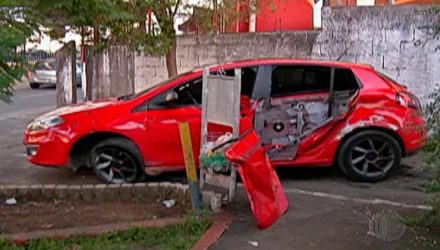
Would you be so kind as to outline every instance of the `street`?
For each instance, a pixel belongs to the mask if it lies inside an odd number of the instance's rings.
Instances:
[[[13,101],[10,105],[0,102],[0,156],[1,160],[0,169],[0,184],[56,184],[61,183],[65,184],[82,183],[95,183],[96,181],[93,175],[89,175],[85,176],[76,174],[70,171],[37,166],[33,165],[26,161],[25,149],[22,143],[22,136],[23,130],[27,123],[40,114],[53,109],[56,107],[56,90],[52,87],[43,87],[39,89],[30,89],[24,82],[16,87]],[[78,96],[81,96],[81,89],[78,89]]]

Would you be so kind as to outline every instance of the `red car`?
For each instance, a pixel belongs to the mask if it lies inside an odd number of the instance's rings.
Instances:
[[[404,87],[369,66],[347,63],[289,59],[259,59],[229,63],[212,67],[212,73],[233,74],[233,68],[242,68],[241,109],[241,130],[246,131],[252,128],[257,132],[263,145],[278,150],[267,150],[273,166],[318,166],[327,167],[338,165],[349,178],[361,181],[380,181],[398,169],[402,158],[421,148],[426,141],[426,133],[419,100]],[[200,145],[202,70],[198,69],[181,75],[149,88],[138,94],[105,100],[95,101],[61,108],[38,117],[27,126],[23,134],[29,161],[37,165],[57,167],[68,167],[74,170],[84,166],[92,167],[100,179],[113,183],[134,182],[145,174],[154,175],[165,171],[185,169],[177,123],[186,120],[190,125],[194,150],[197,160]],[[225,132],[227,128],[211,126],[211,130]]]

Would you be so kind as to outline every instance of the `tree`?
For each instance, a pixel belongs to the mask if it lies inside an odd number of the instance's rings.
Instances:
[[[67,25],[82,31],[81,34],[86,37],[92,37],[93,45],[98,49],[103,48],[109,44],[122,44],[127,45],[136,50],[142,50],[146,53],[161,54],[165,54],[167,61],[167,67],[170,77],[177,74],[177,68],[175,56],[176,42],[176,37],[174,27],[174,19],[178,11],[184,4],[184,0],[62,0],[58,1],[50,0],[40,0],[37,9],[46,15],[50,21],[45,23],[51,30],[50,34],[52,38],[63,37],[65,32],[64,27]],[[153,33],[146,33],[146,15],[148,11],[153,12],[159,26],[161,32]],[[91,30],[94,34],[89,34]]]
[[[165,55],[169,77],[177,76],[176,49],[176,32],[174,28],[176,15],[180,12],[184,12],[193,7],[188,0],[15,0],[0,0],[0,26],[0,64],[1,68],[0,83],[0,99],[8,102],[13,92],[12,84],[24,74],[26,67],[24,57],[15,52],[16,47],[25,43],[27,38],[36,33],[46,33],[55,39],[64,37],[67,26],[82,35],[82,43],[92,44],[98,50],[103,48],[109,44],[124,44],[134,49],[148,54]],[[220,1],[216,0],[205,0],[205,7],[212,9],[211,15],[199,18],[198,23],[204,25],[215,34],[221,30],[215,25],[220,24],[219,15],[226,15],[227,19],[235,19],[238,15],[231,13],[236,11],[235,5],[243,0]],[[146,13],[153,13],[159,27],[158,32],[146,32]],[[16,15],[21,15],[22,19],[18,21]],[[45,27],[44,32],[39,27]]]
[[[13,86],[15,82],[21,78],[26,71],[26,61],[23,53],[17,53],[17,47],[24,44],[26,42],[26,38],[30,37],[33,33],[34,27],[26,22],[24,14],[27,11],[23,7],[17,4],[17,2],[21,3],[22,1],[12,1],[1,1],[0,8],[0,100],[7,103],[11,103],[11,97],[13,93]]]
[[[178,74],[177,68],[176,55],[176,32],[174,28],[174,19],[180,7],[183,5],[182,0],[174,0],[170,1],[166,0],[159,0],[157,1],[152,1],[151,8],[158,22],[160,29],[161,36],[163,44],[167,49],[166,54],[166,61],[167,69],[169,77],[172,77]]]
[[[227,0],[223,1],[217,0],[209,0],[201,1],[203,4],[196,5],[192,4],[187,0],[132,0],[130,1],[125,1],[125,5],[130,5],[131,10],[130,13],[137,13],[134,17],[134,23],[139,27],[140,31],[136,30],[137,35],[130,33],[131,40],[126,44],[130,44],[136,49],[142,48],[144,53],[164,55],[165,53],[168,76],[172,77],[178,74],[176,58],[176,32],[174,28],[175,24],[176,15],[187,15],[196,7],[204,8],[209,11],[204,15],[196,15],[197,23],[210,33],[217,33],[222,32],[220,28],[221,24],[220,16],[222,16],[226,26],[227,24],[243,18],[243,14],[247,16],[247,10],[243,13],[237,10],[237,5],[246,6],[247,0]],[[159,27],[159,32],[145,32],[146,24],[145,26],[146,14],[149,12],[153,13]],[[248,11],[256,11],[252,9]]]

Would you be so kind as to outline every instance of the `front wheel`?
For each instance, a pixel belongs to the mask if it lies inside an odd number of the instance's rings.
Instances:
[[[91,154],[91,160],[94,171],[99,179],[107,183],[115,183],[119,184],[124,183],[132,183],[138,180],[144,173],[141,155],[135,144],[130,141],[130,140],[122,138],[110,138],[96,144],[93,148]]]
[[[337,159],[337,163],[342,170],[350,179],[359,181],[372,182],[376,182],[385,179],[397,170],[400,166],[402,155],[402,150],[398,142],[392,136],[380,131],[370,130],[360,132],[352,136],[343,142],[338,152]]]

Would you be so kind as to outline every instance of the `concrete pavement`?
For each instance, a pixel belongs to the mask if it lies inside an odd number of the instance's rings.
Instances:
[[[238,218],[229,228],[223,237],[209,249],[239,249],[243,250],[260,249],[270,250],[293,249],[303,250],[308,249],[330,250],[373,249],[427,249],[422,246],[416,244],[416,234],[413,230],[406,228],[401,222],[402,217],[418,213],[430,207],[424,204],[430,196],[421,190],[420,185],[424,180],[423,174],[414,168],[404,167],[401,173],[385,181],[374,184],[357,183],[349,182],[335,171],[324,171],[324,173],[312,173],[316,170],[303,171],[299,170],[278,171],[280,177],[289,202],[289,208],[286,214],[274,225],[268,229],[262,230],[257,229],[244,192],[240,187],[236,203],[229,208],[238,213]],[[383,211],[390,212],[396,216],[392,222],[385,220],[376,220]],[[377,234],[383,238],[371,236]],[[258,243],[258,247],[251,246]]]

